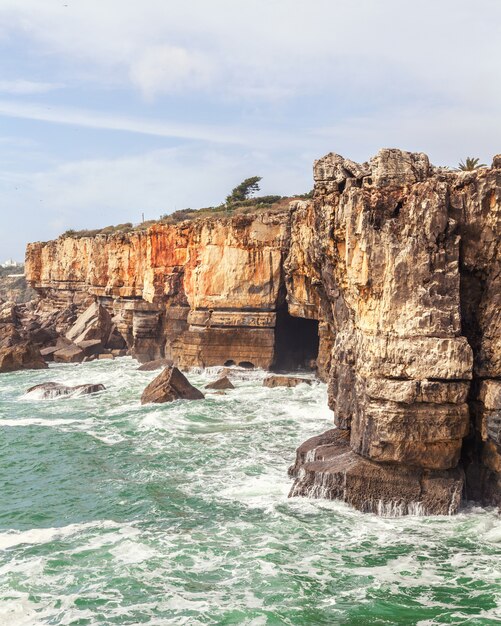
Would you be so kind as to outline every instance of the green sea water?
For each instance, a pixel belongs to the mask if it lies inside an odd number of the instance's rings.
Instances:
[[[236,389],[224,395],[208,395],[203,401],[140,406],[141,391],[157,373],[137,371],[137,363],[128,358],[73,366],[54,366],[45,371],[4,374],[0,379],[0,626],[55,625],[217,624],[274,625],[413,625],[454,624],[481,625],[501,623],[501,520],[494,511],[471,507],[456,517],[384,518],[361,514],[338,502],[286,498],[290,483],[285,472],[302,440],[332,426],[324,384],[302,385],[293,389],[262,388],[263,373],[255,372],[235,381]],[[94,396],[43,401],[23,394],[29,386],[51,380],[72,384],[102,382],[107,390]],[[189,375],[193,383],[200,387],[215,377],[214,371]]]

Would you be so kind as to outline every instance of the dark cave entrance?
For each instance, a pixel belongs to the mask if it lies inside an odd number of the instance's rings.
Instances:
[[[273,371],[314,371],[316,367],[316,361],[319,349],[319,324],[318,320],[290,316],[286,302],[277,311],[275,331],[275,346]]]

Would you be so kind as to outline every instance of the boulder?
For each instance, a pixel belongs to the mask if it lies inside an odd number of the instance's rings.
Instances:
[[[82,341],[77,344],[79,348],[83,351],[85,356],[89,356],[101,353],[103,349],[103,345],[101,339],[92,339],[90,340]]]
[[[18,331],[13,323],[5,323],[0,325],[0,348],[3,348],[15,345],[23,340],[22,339]]]
[[[208,389],[220,390],[231,389],[235,388],[227,376],[219,378],[215,381],[206,385],[205,388]]]
[[[66,385],[54,382],[47,382],[29,388],[26,392],[27,395],[35,396],[40,399],[51,399],[59,397],[70,397],[94,394],[99,392],[105,390],[105,386],[101,384],[84,384],[76,386],[66,386]]]
[[[15,303],[11,301],[5,302],[0,302],[0,324],[11,323],[15,324],[17,320],[17,311]]]
[[[166,367],[172,365],[172,362],[167,359],[158,359],[147,362],[138,367],[138,371],[152,371]]]
[[[66,338],[74,343],[78,344],[84,341],[99,339],[105,346],[111,334],[114,329],[110,315],[106,309],[98,303],[94,302],[78,317],[74,324],[66,334]]]
[[[204,394],[191,385],[185,376],[176,367],[168,366],[145,388],[141,398],[141,404],[154,403],[161,403],[168,402],[179,399],[193,400],[204,399]]]
[[[291,376],[275,375],[270,375],[265,378],[263,382],[263,386],[271,388],[278,387],[295,387],[300,384],[306,384],[311,385],[313,381],[311,379]]]
[[[102,353],[97,356],[98,360],[114,360],[114,355],[110,353]]]
[[[82,361],[85,356],[84,351],[76,345],[73,344],[60,349],[53,353],[53,358],[55,362],[66,363],[78,363]]]
[[[127,350],[127,343],[114,324],[113,324],[109,335],[107,339],[105,344],[107,348],[114,350]]]
[[[0,373],[8,372],[26,369],[43,369],[48,367],[41,354],[39,348],[30,342],[24,342],[14,346],[6,347],[0,349]]]
[[[42,348],[40,351],[42,356],[46,362],[49,362],[54,360],[54,353],[58,351],[59,348],[56,346],[51,346],[46,348]]]

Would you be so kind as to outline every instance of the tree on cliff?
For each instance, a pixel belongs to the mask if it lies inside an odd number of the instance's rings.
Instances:
[[[464,162],[461,160],[457,168],[456,167],[457,171],[472,171],[479,168],[486,167],[486,164],[480,164],[478,158],[467,157]]]
[[[230,205],[236,202],[240,202],[246,200],[253,194],[260,190],[259,183],[263,177],[255,176],[246,179],[243,181],[232,190],[231,194],[227,196],[226,200],[226,204]]]

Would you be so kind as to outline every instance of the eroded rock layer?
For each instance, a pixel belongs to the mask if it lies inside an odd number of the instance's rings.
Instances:
[[[296,478],[291,494],[341,498],[366,512],[455,513],[464,494],[487,504],[501,504],[501,394],[498,389],[501,378],[501,252],[499,243],[501,204],[501,158],[496,157],[492,167],[465,173],[432,167],[426,155],[384,149],[370,161],[361,165],[331,153],[314,164],[314,199],[292,202],[289,211],[204,219],[169,226],[160,224],[124,235],[70,238],[27,246],[26,277],[42,297],[41,308],[61,310],[70,306],[81,313],[93,299],[106,308],[132,354],[144,362],[162,358],[183,368],[229,364],[277,369],[316,367],[320,377],[329,382],[329,399],[337,429],[299,449],[292,475]]]
[[[449,513],[457,510],[467,470],[467,495],[489,503],[499,503],[499,444],[496,425],[501,405],[488,391],[501,376],[500,260],[501,171],[494,160],[493,168],[461,173],[433,168],[424,154],[405,153],[395,150],[383,150],[367,164],[358,165],[332,153],[315,163],[315,199],[306,209],[315,235],[303,235],[304,246],[311,248],[312,262],[317,271],[303,271],[299,280],[293,275],[298,262],[289,261],[291,290],[297,300],[316,300],[308,291],[315,288],[333,337],[329,383],[329,402],[339,429],[347,430],[342,451],[338,440],[330,444],[310,442],[307,455],[300,451],[292,473],[296,477],[292,495],[316,495],[326,490],[364,510],[385,510],[390,492],[403,511],[410,502],[414,510],[426,513]],[[353,476],[367,478],[366,493],[356,490]],[[386,485],[378,498],[373,479]],[[296,243],[300,256],[308,256]],[[339,491],[342,483],[353,486]]]

